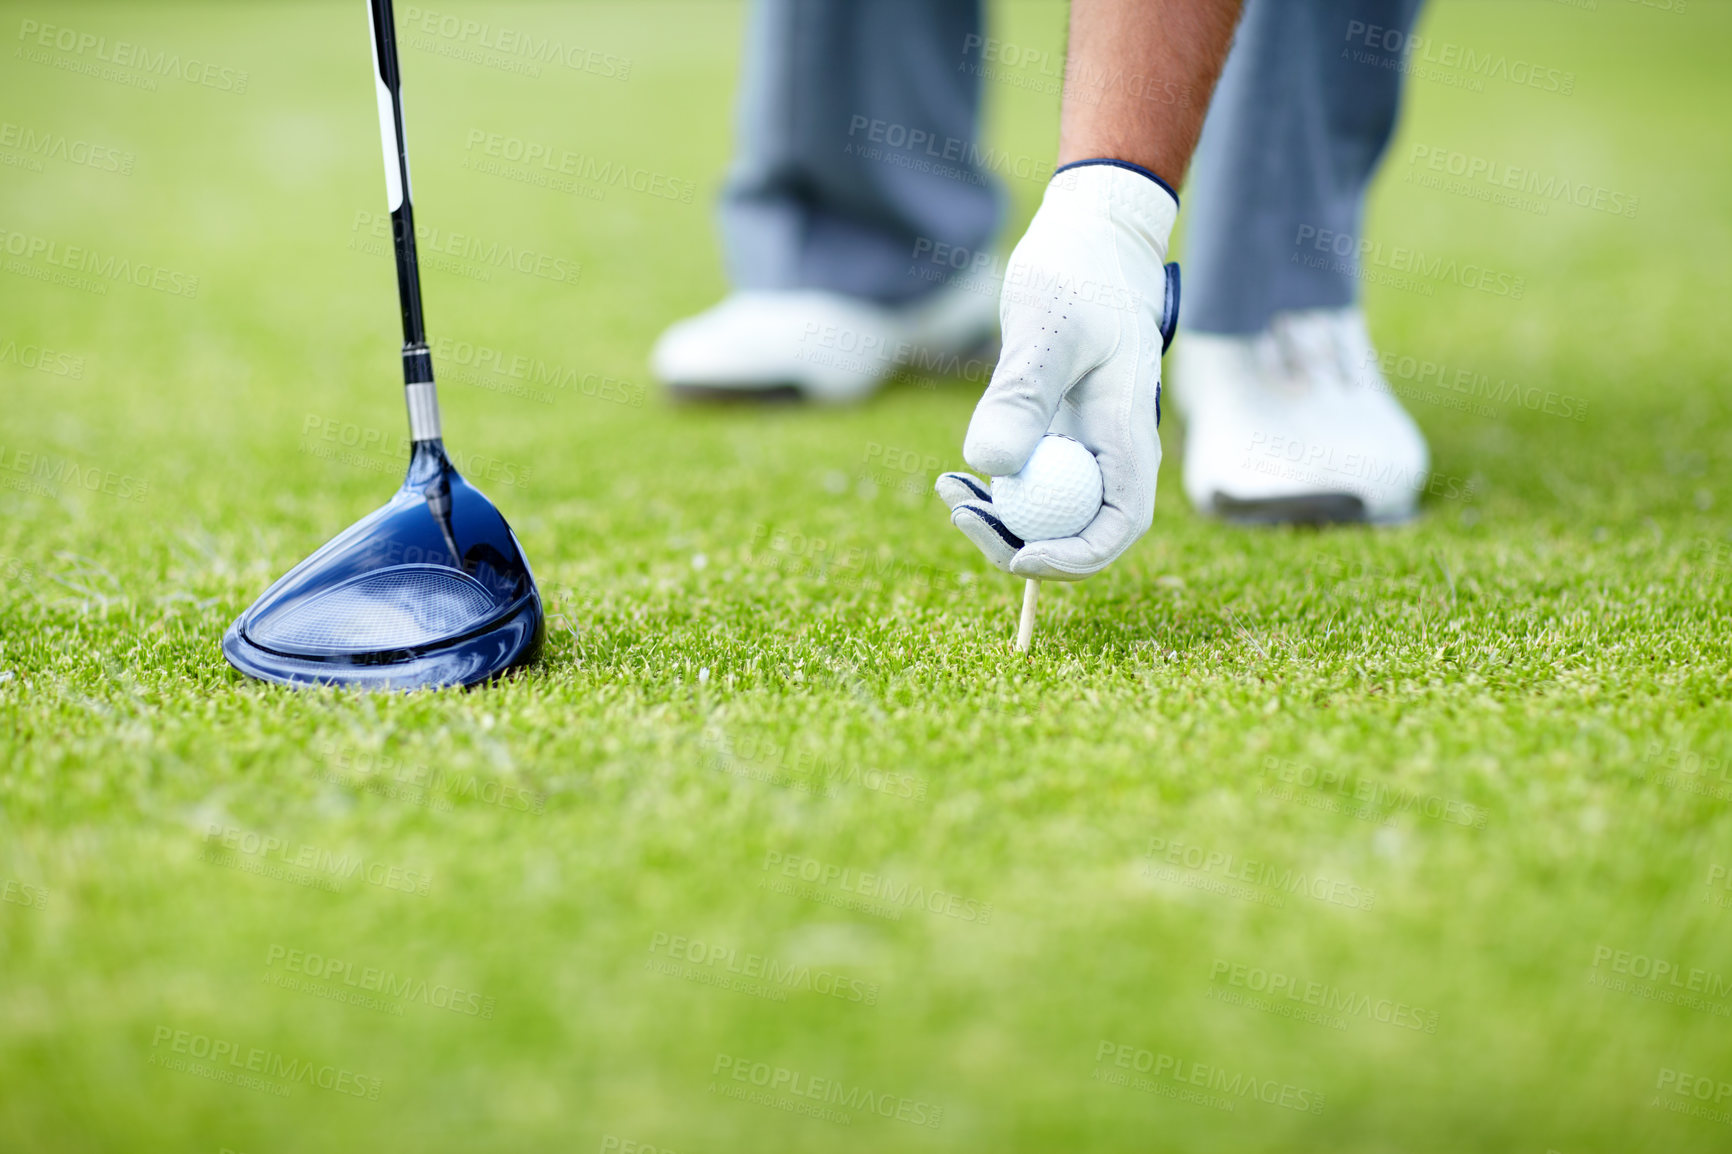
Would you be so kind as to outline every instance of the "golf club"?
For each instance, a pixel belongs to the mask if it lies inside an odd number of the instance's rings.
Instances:
[[[338,535],[273,584],[225,633],[223,652],[233,666],[255,678],[294,686],[337,684],[396,690],[477,684],[535,660],[546,631],[541,598],[518,541],[495,506],[457,472],[444,448],[430,353],[424,331],[392,0],[369,0],[377,94],[404,335],[402,353],[412,449],[405,482],[388,503]]]

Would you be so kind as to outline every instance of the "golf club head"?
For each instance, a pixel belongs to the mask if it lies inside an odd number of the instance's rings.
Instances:
[[[415,443],[405,484],[387,504],[351,526],[275,582],[225,633],[222,650],[231,664],[251,677],[292,686],[346,685],[393,690],[473,685],[535,660],[546,631],[541,600],[527,561],[511,529],[493,504],[455,470],[438,439]]]

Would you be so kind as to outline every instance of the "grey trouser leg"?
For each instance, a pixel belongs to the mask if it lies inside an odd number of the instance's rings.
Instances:
[[[753,4],[738,115],[736,154],[721,203],[721,226],[729,276],[736,289],[821,289],[892,303],[908,301],[934,285],[909,273],[920,240],[978,250],[991,248],[1001,220],[1001,196],[992,177],[973,162],[982,84],[969,66],[977,62],[982,0],[759,0]]]
[[[1298,244],[1302,229],[1360,235],[1364,194],[1395,124],[1403,78],[1395,68],[1379,66],[1400,56],[1365,50],[1364,28],[1375,25],[1405,33],[1414,23],[1422,0],[1250,0],[1211,107],[1186,194],[1184,329],[1217,334],[1245,334],[1263,330],[1277,311],[1345,307],[1359,298],[1354,261]],[[1373,60],[1354,59],[1356,51]]]

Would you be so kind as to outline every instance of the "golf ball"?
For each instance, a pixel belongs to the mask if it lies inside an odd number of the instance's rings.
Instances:
[[[1071,537],[1089,525],[1101,507],[1103,491],[1102,475],[1095,457],[1077,440],[1060,434],[1046,434],[1018,474],[991,478],[992,505],[1005,526],[1026,542]]]

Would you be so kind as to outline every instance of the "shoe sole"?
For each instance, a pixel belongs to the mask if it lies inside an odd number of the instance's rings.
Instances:
[[[1417,504],[1402,510],[1378,516],[1369,516],[1360,497],[1351,494],[1331,493],[1306,494],[1291,497],[1241,500],[1216,491],[1209,507],[1201,511],[1227,523],[1244,526],[1266,526],[1290,524],[1312,526],[1363,524],[1381,527],[1399,526],[1416,520],[1420,514]]]
[[[866,399],[892,381],[911,376],[928,375],[899,370],[875,384],[857,397],[834,399],[812,394],[807,387],[795,382],[781,382],[747,386],[693,382],[666,383],[664,387],[668,398],[676,403],[711,404],[776,405],[808,403],[823,404],[845,404]],[[965,353],[951,358],[964,365],[977,361],[990,365],[996,364],[1001,346],[995,331],[986,334]],[[953,374],[942,374],[939,379],[949,379]]]
[[[665,385],[665,391],[670,400],[682,403],[722,405],[727,404],[754,405],[781,405],[801,403],[807,399],[800,387],[792,382],[746,388],[717,385],[682,383]]]
[[[1327,492],[1275,498],[1239,499],[1217,491],[1213,494],[1208,512],[1224,521],[1232,524],[1261,526],[1282,524],[1321,525],[1366,523],[1368,519],[1363,501],[1357,495]]]

